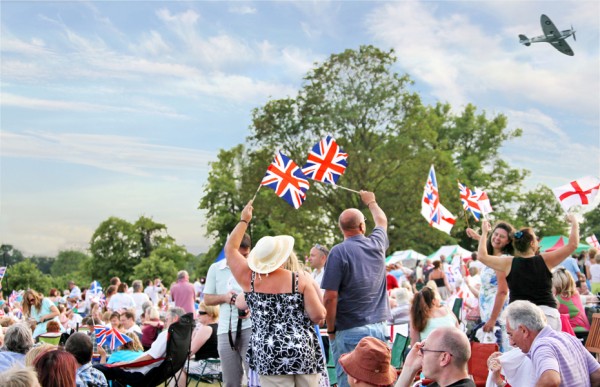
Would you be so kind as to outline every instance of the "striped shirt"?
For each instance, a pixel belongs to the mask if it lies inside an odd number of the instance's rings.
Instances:
[[[533,364],[536,382],[545,371],[552,370],[556,371],[560,374],[561,380],[560,386],[590,386],[590,375],[600,369],[600,365],[581,343],[576,337],[563,332],[558,332],[547,326],[539,332],[533,343],[527,356],[531,358]]]

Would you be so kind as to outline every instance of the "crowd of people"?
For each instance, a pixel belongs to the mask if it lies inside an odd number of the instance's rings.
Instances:
[[[539,252],[539,242],[532,228],[516,229],[507,222],[482,223],[481,234],[469,228],[466,233],[480,244],[470,259],[442,256],[439,260],[420,262],[412,269],[397,263],[386,265],[387,218],[372,192],[360,191],[361,201],[372,216],[368,220],[360,209],[348,208],[340,214],[338,224],[343,241],[330,249],[316,242],[306,257],[306,268],[294,253],[294,237],[287,235],[265,236],[253,246],[247,230],[253,215],[252,201],[246,205],[224,248],[226,259],[212,264],[206,277],[191,283],[187,272],[179,271],[176,282],[167,289],[159,278],[147,282],[133,281],[131,287],[114,277],[100,298],[96,284],[80,289],[73,281],[62,295],[54,288],[45,296],[30,288],[19,299],[3,303],[0,336],[0,386],[107,386],[109,382],[126,384],[138,381],[160,363],[166,352],[167,328],[190,312],[198,322],[192,336],[191,355],[185,368],[189,373],[210,372],[221,375],[224,386],[330,386],[326,363],[333,362],[338,386],[412,386],[416,380],[432,380],[431,386],[475,386],[467,363],[472,356],[470,338],[498,344],[499,350],[487,359],[490,385],[600,386],[600,365],[581,343],[591,327],[585,308],[599,303],[594,290],[600,290],[600,258],[594,249],[572,258],[579,239],[577,220],[571,214],[569,243],[551,252]],[[390,326],[407,325],[411,343],[401,373],[391,365]],[[115,349],[97,343],[94,331],[100,326],[117,330],[131,340]],[[461,314],[452,310],[456,298],[464,300]],[[134,366],[138,361],[149,361],[150,365]],[[218,357],[219,363],[206,360]]]

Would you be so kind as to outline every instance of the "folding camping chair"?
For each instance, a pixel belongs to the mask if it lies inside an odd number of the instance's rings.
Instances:
[[[134,368],[149,365],[161,360],[163,361],[159,366],[152,369],[142,378],[138,381],[132,384],[130,380],[127,384],[133,387],[138,387],[157,386],[163,383],[166,387],[170,382],[174,380],[176,385],[181,375],[179,372],[185,365],[190,355],[191,339],[194,326],[194,321],[192,312],[180,317],[178,321],[170,325],[168,329],[168,334],[165,358],[156,359],[129,364],[126,368]]]
[[[588,336],[585,342],[585,346],[588,351],[595,355],[597,360],[599,360],[600,348],[600,313],[593,313],[591,324]]]
[[[407,348],[409,344],[409,338],[399,333],[397,333],[394,339],[391,350],[391,365],[398,370],[401,369],[405,358],[405,353]]]

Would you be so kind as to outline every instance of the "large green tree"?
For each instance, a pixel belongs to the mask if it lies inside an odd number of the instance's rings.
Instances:
[[[47,295],[52,283],[50,276],[42,273],[30,259],[26,259],[16,264],[12,265],[6,273],[5,280],[2,281],[4,294],[7,295],[13,290],[25,290],[30,288]]]
[[[221,151],[217,161],[213,163],[200,205],[207,213],[207,232],[218,241],[207,255],[216,257],[227,235],[237,222],[241,209],[252,196],[275,152],[281,150],[301,166],[313,144],[327,134],[332,135],[349,156],[347,171],[338,184],[357,190],[362,189],[374,191],[378,201],[388,216],[391,250],[411,248],[428,253],[441,244],[452,243],[462,236],[465,224],[459,219],[451,237],[431,228],[420,214],[423,188],[430,165],[435,164],[442,203],[455,214],[459,214],[460,204],[456,180],[460,179],[464,184],[485,187],[496,202],[520,197],[521,182],[527,173],[511,168],[499,155],[499,150],[504,142],[521,134],[519,130],[506,130],[506,119],[502,114],[489,119],[484,112],[478,113],[473,105],[468,105],[457,115],[448,104],[423,105],[418,94],[410,91],[411,81],[408,75],[401,75],[391,71],[396,59],[393,51],[383,51],[371,46],[362,46],[356,50],[348,50],[331,56],[308,73],[297,97],[268,101],[265,105],[254,110],[249,145]],[[342,239],[336,225],[338,216],[345,208],[356,207],[368,213],[356,194],[312,181],[308,199],[298,211],[294,210],[267,189],[261,189],[254,204],[255,216],[249,229],[255,240],[263,235],[282,233],[295,235],[297,252],[307,252],[313,243],[332,244]],[[500,213],[510,213],[510,205],[498,205]]]

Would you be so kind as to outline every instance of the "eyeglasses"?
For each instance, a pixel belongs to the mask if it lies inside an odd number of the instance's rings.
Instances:
[[[451,357],[452,355],[453,354],[447,351],[441,350],[432,350],[421,347],[422,348],[419,348],[421,355],[424,355],[425,352],[429,352],[444,353],[448,353]]]
[[[329,250],[325,247],[319,244],[315,244],[314,247],[316,249],[320,251],[325,255],[327,256],[329,254]]]
[[[205,315],[209,314],[205,311],[198,311],[198,313],[197,311],[198,315]]]

